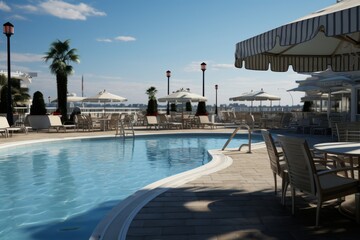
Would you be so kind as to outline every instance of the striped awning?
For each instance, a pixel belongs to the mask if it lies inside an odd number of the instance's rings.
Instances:
[[[236,44],[235,63],[235,67],[256,70],[266,70],[270,69],[277,72],[286,72],[291,64],[295,72],[310,72],[323,71],[331,67],[332,71],[340,72],[360,70],[360,0],[344,0],[335,4],[290,23],[269,31]]]

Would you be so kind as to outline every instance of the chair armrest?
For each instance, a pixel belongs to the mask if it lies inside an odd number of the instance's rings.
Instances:
[[[359,170],[359,167],[342,167],[344,168],[339,168],[327,170],[319,171],[315,174],[318,176],[324,176],[322,175],[332,174],[345,171],[354,170]]]

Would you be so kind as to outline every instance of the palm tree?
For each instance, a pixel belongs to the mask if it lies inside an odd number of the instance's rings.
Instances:
[[[67,121],[67,90],[68,76],[73,73],[73,68],[69,63],[74,62],[79,63],[80,61],[79,56],[76,54],[77,50],[76,48],[70,49],[70,40],[66,40],[63,42],[58,40],[50,44],[49,52],[44,53],[47,55],[43,57],[46,63],[51,59],[53,61],[49,67],[52,74],[56,75],[57,91],[58,107],[61,113],[63,122]]]

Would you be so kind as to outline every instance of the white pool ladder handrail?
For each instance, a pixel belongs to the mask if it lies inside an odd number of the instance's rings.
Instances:
[[[251,153],[251,139],[252,141],[251,128],[246,124],[241,124],[236,128],[227,141],[224,145],[222,149],[223,152],[227,146],[237,133],[240,129],[242,129],[246,128],[248,131],[248,144],[243,144],[239,146],[238,151],[241,151],[241,148],[244,146],[248,146],[248,152],[246,153]]]
[[[116,130],[115,136],[120,136],[127,137],[125,136],[130,135],[134,137],[135,135],[133,127],[133,123],[132,123],[131,119],[120,119],[117,125]]]

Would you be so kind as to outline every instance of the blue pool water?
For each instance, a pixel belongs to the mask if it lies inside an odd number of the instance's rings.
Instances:
[[[108,211],[122,200],[144,186],[161,179],[203,165],[209,161],[207,150],[222,148],[229,135],[176,135],[138,136],[134,139],[110,138],[83,139],[30,144],[0,150],[0,239],[16,240],[31,239],[68,239],[88,239],[95,226]],[[246,135],[238,135],[228,147],[237,147],[242,143],[247,143]],[[261,141],[255,137],[254,142]]]

